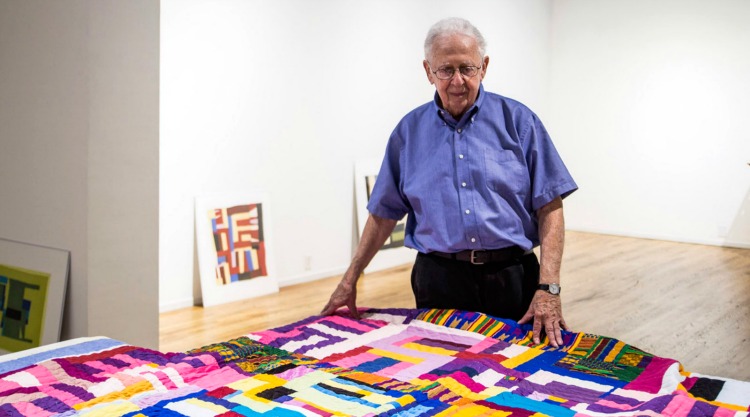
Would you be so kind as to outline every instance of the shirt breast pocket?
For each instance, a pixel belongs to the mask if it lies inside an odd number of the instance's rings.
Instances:
[[[525,167],[517,158],[513,151],[507,150],[501,151],[485,151],[485,176],[488,188],[502,195],[507,193],[516,194],[521,192],[528,187],[528,176],[526,172]]]

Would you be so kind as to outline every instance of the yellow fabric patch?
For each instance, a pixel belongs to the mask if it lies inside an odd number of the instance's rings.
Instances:
[[[541,349],[531,348],[520,354],[514,357],[508,359],[502,362],[501,361],[501,365],[506,367],[512,369],[531,360],[545,352]]]
[[[120,391],[114,392],[98,398],[95,398],[89,401],[80,403],[73,406],[76,410],[80,410],[91,407],[101,403],[114,402],[118,400],[126,400],[139,393],[150,391],[154,389],[153,385],[147,381],[140,381]],[[138,406],[130,411],[134,411],[138,410]]]
[[[562,398],[550,395],[548,398],[549,400],[561,403],[563,403],[567,402],[567,399]]]
[[[427,346],[416,343],[411,342],[403,345],[404,348],[406,348],[422,352],[430,353],[443,356],[452,356],[456,354],[456,351],[446,349],[438,347]]]
[[[226,409],[228,408],[209,402],[196,398],[191,398],[185,401],[185,402],[192,405],[210,410],[217,413],[224,413],[230,410]]]
[[[383,350],[375,348],[368,351],[373,354],[378,356],[390,358],[402,362],[408,362],[414,364],[420,364],[425,360],[422,358],[414,357],[406,355],[388,351]]]
[[[227,384],[227,387],[231,388],[235,390],[245,392],[252,391],[258,388],[263,387],[268,387],[270,382],[261,380],[251,377],[243,379]]]
[[[301,391],[307,388],[322,382],[326,382],[332,379],[336,378],[336,376],[323,371],[315,371],[298,377],[291,381],[279,380],[282,381],[279,385],[284,385],[285,387],[295,391]]]
[[[438,381],[442,386],[449,389],[453,393],[461,397],[466,398],[473,400],[480,400],[488,398],[479,393],[476,393],[472,391],[464,385],[452,378],[439,378]]]
[[[121,416],[138,410],[141,408],[130,402],[125,400],[116,400],[115,402],[97,407],[96,406],[89,410],[82,411],[82,414],[88,417],[110,417]]]
[[[468,405],[457,406],[453,406],[435,415],[437,417],[504,417],[512,415],[512,413],[507,411],[493,410],[484,406],[476,404],[466,404]]]
[[[626,344],[620,341],[619,340],[608,354],[604,360],[604,362],[614,362],[617,356],[626,345]]]

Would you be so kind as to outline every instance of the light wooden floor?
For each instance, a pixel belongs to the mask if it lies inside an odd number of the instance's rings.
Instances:
[[[564,316],[573,330],[615,337],[649,352],[681,361],[689,371],[750,381],[750,250],[726,248],[602,235],[568,231],[566,235],[566,245],[562,273]],[[209,308],[194,307],[160,314],[160,349],[164,351],[180,351],[237,337],[249,332],[283,325],[319,313],[340,277],[331,278],[282,288],[280,293]],[[362,307],[414,307],[409,281],[410,264],[385,271],[365,275],[358,287],[358,305]]]

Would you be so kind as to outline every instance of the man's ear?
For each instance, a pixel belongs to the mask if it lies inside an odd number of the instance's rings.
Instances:
[[[434,81],[433,77],[434,75],[431,71],[429,64],[427,60],[423,60],[423,66],[425,70],[426,75],[431,85],[434,85]]]
[[[483,79],[485,77],[486,73],[489,63],[489,56],[485,56],[483,60],[483,66],[481,74],[481,78]]]

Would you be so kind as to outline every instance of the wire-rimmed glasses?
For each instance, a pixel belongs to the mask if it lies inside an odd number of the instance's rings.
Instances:
[[[437,71],[432,71],[432,68],[430,64],[430,69],[437,78],[441,80],[447,80],[452,79],[456,72],[456,68],[450,67],[442,67],[436,70]],[[482,67],[480,66],[459,66],[458,71],[465,79],[473,77],[477,75]]]

